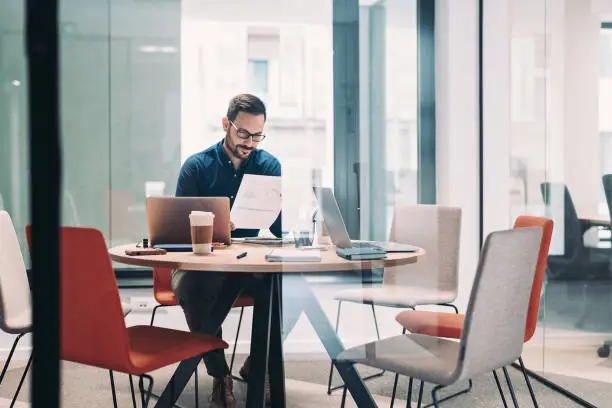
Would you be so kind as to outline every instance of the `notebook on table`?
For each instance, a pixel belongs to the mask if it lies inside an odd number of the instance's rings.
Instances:
[[[315,250],[309,251],[305,251],[297,249],[271,249],[265,256],[266,261],[271,262],[320,262],[322,258],[320,252]]]

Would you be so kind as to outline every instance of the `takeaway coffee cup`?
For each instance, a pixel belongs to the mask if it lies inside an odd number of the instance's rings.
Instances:
[[[211,250],[213,234],[214,214],[212,212],[192,211],[190,215],[191,235],[193,252],[197,255],[207,255],[211,253]]]

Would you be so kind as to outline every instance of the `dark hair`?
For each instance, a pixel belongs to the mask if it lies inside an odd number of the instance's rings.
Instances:
[[[264,115],[264,121],[266,118],[266,109],[265,105],[261,99],[256,96],[249,94],[241,94],[232,98],[230,101],[227,112],[227,118],[233,122],[240,111],[255,115]]]

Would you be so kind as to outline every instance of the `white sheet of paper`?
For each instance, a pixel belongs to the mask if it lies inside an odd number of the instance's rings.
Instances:
[[[281,177],[277,176],[268,176],[245,174],[242,181],[231,211],[231,220],[237,228],[254,229],[265,229],[269,228],[279,215],[282,207],[282,190]]]

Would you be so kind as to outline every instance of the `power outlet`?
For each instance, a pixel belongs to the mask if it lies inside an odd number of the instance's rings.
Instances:
[[[152,311],[155,306],[155,302],[154,298],[146,297],[132,297],[130,300],[131,307],[133,312],[139,312]]]

